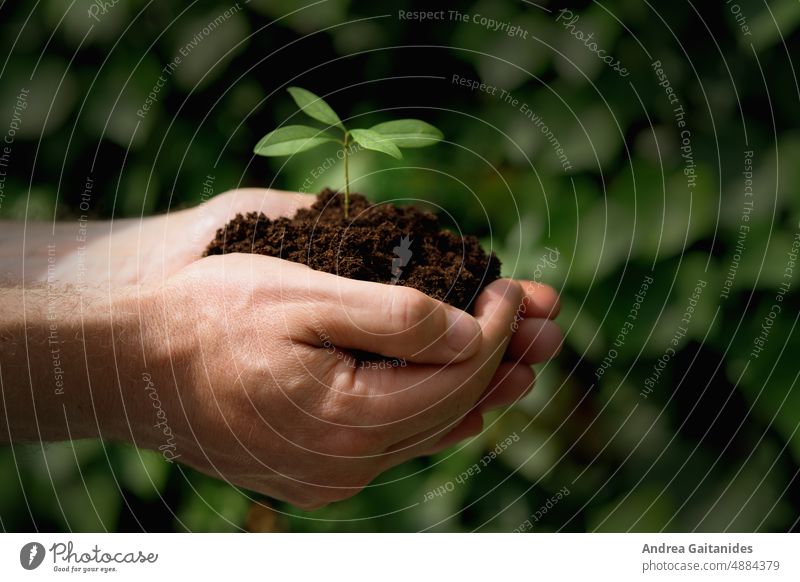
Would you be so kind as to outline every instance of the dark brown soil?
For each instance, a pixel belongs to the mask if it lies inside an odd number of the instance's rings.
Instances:
[[[204,254],[209,255],[237,252],[262,254],[302,263],[314,269],[354,279],[409,286],[459,308],[469,310],[481,289],[499,277],[501,264],[494,254],[486,255],[475,236],[460,237],[442,228],[436,215],[411,207],[397,207],[391,204],[372,204],[361,195],[351,194],[349,219],[344,219],[342,195],[328,189],[320,193],[312,208],[298,210],[294,217],[271,220],[262,213],[240,214],[218,232]]]

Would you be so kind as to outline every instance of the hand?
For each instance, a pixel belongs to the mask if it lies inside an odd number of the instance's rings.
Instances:
[[[99,428],[104,436],[133,441],[141,445],[172,452],[163,448],[166,441],[153,438],[153,426],[165,422],[152,423],[153,408],[145,405],[145,422],[131,422],[126,409],[136,410],[134,403],[124,404],[131,399],[130,385],[142,388],[144,363],[132,353],[143,337],[156,338],[148,343],[170,361],[158,366],[159,358],[151,354],[148,362],[160,370],[158,385],[177,387],[201,399],[205,393],[215,403],[213,390],[198,390],[199,384],[177,372],[200,369],[205,363],[200,339],[189,334],[178,334],[158,323],[171,322],[177,313],[185,315],[183,332],[202,310],[186,313],[191,301],[171,293],[172,301],[161,303],[163,318],[154,317],[153,301],[144,301],[151,307],[131,306],[127,298],[139,289],[146,297],[167,278],[171,278],[169,289],[189,273],[208,272],[208,280],[201,277],[197,286],[217,309],[227,313],[226,300],[240,307],[241,296],[228,280],[219,280],[220,272],[207,266],[211,260],[242,261],[242,257],[221,257],[197,260],[214,231],[239,212],[262,210],[270,216],[293,213],[296,209],[313,201],[312,196],[254,189],[228,192],[197,208],[142,220],[89,223],[87,247],[82,257],[71,256],[67,242],[75,239],[68,224],[56,224],[58,258],[55,282],[72,282],[83,260],[84,282],[92,287],[107,285],[119,289],[113,293],[90,293],[89,310],[65,289],[60,296],[66,321],[61,324],[64,337],[86,338],[81,342],[63,343],[66,376],[71,380],[69,400],[56,401],[43,393],[34,418],[30,418],[31,409],[21,397],[11,432],[22,439],[43,438],[50,440],[95,436]],[[510,329],[516,330],[512,338],[500,342],[506,349],[503,362],[497,365],[496,354],[479,366],[481,373],[471,378],[465,390],[450,380],[450,372],[437,373],[436,377],[470,395],[471,405],[465,413],[459,409],[433,429],[409,435],[378,456],[391,465],[413,456],[434,452],[481,431],[483,412],[515,402],[529,390],[534,379],[529,365],[552,357],[560,347],[561,333],[551,320],[558,313],[558,296],[551,287],[520,281],[523,293],[514,308]],[[320,290],[318,277],[327,277],[325,285],[368,285],[372,290],[364,296],[378,297],[387,292],[420,295],[412,290],[346,280],[311,271],[301,266],[262,257],[247,257],[247,261],[268,261],[272,270],[290,272],[300,269],[309,274],[308,289]],[[204,451],[192,438],[189,412],[204,409],[199,405],[186,410],[179,406],[179,415],[171,415],[171,421],[185,430],[182,437],[189,450]],[[492,325],[485,314],[494,310],[492,297],[501,281],[486,289],[476,306],[478,319],[484,327]],[[28,299],[28,323],[33,324],[32,312],[42,316],[41,344],[47,344],[46,310],[32,307],[38,302]],[[276,317],[283,319],[282,302],[287,302],[287,310],[293,305],[291,293],[278,300],[273,297],[270,304]],[[206,471],[225,477],[207,457],[188,461]],[[51,230],[28,225],[28,250],[37,248],[38,234]],[[116,331],[109,337],[109,314],[115,309],[103,307],[106,301],[123,306],[123,313],[112,316]],[[89,385],[80,380],[83,370],[82,363],[90,352],[93,365],[87,371],[95,378]],[[37,369],[37,384],[47,385],[51,371],[45,364]],[[292,480],[291,471],[281,478],[279,470],[264,476],[283,485]],[[205,339],[213,338],[220,319],[206,320]],[[107,353],[106,347],[120,341],[122,337],[126,351]],[[120,388],[98,394],[96,388],[107,385],[115,378]],[[243,481],[235,470],[232,474],[238,484],[262,478],[255,467],[251,479]],[[412,301],[440,306],[437,302],[423,296]],[[405,376],[395,369],[388,373],[401,382]],[[11,269],[20,255],[9,251]],[[4,231],[15,240],[23,238],[14,236],[12,223]],[[244,385],[241,377],[221,386]],[[330,495],[331,489],[323,485],[312,487]],[[9,325],[16,330],[16,316],[10,313]],[[37,253],[36,258],[46,264],[47,253]],[[253,337],[246,333],[239,335],[233,344],[242,344],[241,337]],[[443,370],[463,370],[465,364],[459,364]],[[178,362],[174,375],[164,372]],[[374,351],[373,341],[367,341],[365,349]],[[362,376],[376,370],[358,370],[357,375]],[[333,487],[334,494],[349,491]],[[31,258],[25,258],[25,265],[32,266]],[[291,486],[284,498],[295,493]],[[425,363],[408,357],[413,364]],[[21,375],[25,367],[22,361],[19,368]],[[393,355],[400,356],[404,351],[396,350]],[[286,354],[275,353],[272,357],[279,358]],[[98,409],[97,397],[104,403]],[[328,305],[321,309],[328,316]],[[210,376],[204,380],[207,387],[210,383]],[[224,422],[228,416],[215,419]],[[381,462],[370,467],[381,468]],[[197,434],[204,439],[207,432]],[[231,410],[241,412],[232,404]]]
[[[65,283],[77,283],[82,275],[84,284],[118,286],[159,283],[198,259],[219,228],[239,213],[261,211],[271,218],[293,215],[297,209],[311,205],[316,197],[306,194],[254,188],[230,190],[213,198],[198,207],[139,220],[125,220],[106,223],[90,223],[88,234],[89,243],[81,256],[75,250],[57,261],[57,277]],[[509,405],[521,398],[532,387],[535,377],[530,365],[546,361],[558,353],[562,340],[560,329],[551,321],[559,312],[558,295],[551,287],[532,282],[522,282],[526,297],[517,312],[518,324],[507,354],[479,407],[482,412]],[[472,418],[470,428],[476,424]]]
[[[513,335],[503,361],[478,404],[481,413],[511,405],[523,397],[533,386],[535,375],[531,365],[545,362],[559,354],[563,339],[560,328],[553,322],[560,310],[559,296],[551,286],[529,281],[520,281],[524,294],[522,301],[518,307]],[[211,240],[219,227],[225,224],[238,213],[262,211],[270,217],[291,216],[298,208],[310,206],[316,197],[310,195],[283,191],[250,188],[229,191],[214,198],[199,207],[186,212],[187,221],[193,224],[194,244],[182,251],[164,272],[167,276],[201,256],[207,242]],[[460,433],[469,436],[476,433],[477,418],[471,418],[450,437],[451,442],[458,442]],[[172,248],[181,249],[186,238],[176,237],[171,242]]]
[[[144,342],[149,374],[175,439],[174,457],[202,471],[308,509],[355,494],[383,471],[410,458],[442,449],[453,435],[460,438],[480,430],[480,411],[474,409],[502,360],[523,295],[520,283],[503,279],[488,286],[477,301],[474,318],[412,289],[340,278],[296,264],[262,256],[232,254],[201,259],[174,275],[160,291],[144,290],[140,300],[144,331]],[[153,429],[153,410],[142,406],[133,428],[134,445],[157,449],[164,441],[164,433]],[[362,367],[346,356],[350,349],[369,351],[400,359],[384,370]]]
[[[61,235],[56,241],[56,271],[49,274],[62,283],[87,285],[95,287],[119,287],[131,285],[160,283],[202,256],[208,243],[214,238],[216,231],[240,213],[263,212],[269,217],[290,216],[298,209],[312,204],[315,197],[307,194],[252,188],[244,188],[225,192],[196,207],[140,219],[127,219],[108,221],[89,221],[86,227],[84,249],[77,249],[76,237],[79,233],[77,222],[71,233],[61,222],[58,231]],[[38,260],[38,279],[45,280],[48,275],[46,260]],[[28,259],[28,272],[36,272],[33,261]],[[46,259],[46,253],[39,253],[39,259]]]

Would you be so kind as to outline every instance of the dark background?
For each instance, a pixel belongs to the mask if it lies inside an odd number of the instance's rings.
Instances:
[[[207,175],[213,175],[215,193],[246,184],[299,190],[314,168],[336,150],[319,149],[290,160],[252,158],[253,143],[296,112],[284,88],[296,84],[318,93],[357,128],[400,116],[422,117],[443,129],[447,142],[408,153],[401,163],[368,151],[353,159],[354,188],[375,200],[421,199],[444,209],[457,227],[480,236],[504,261],[504,275],[547,281],[562,292],[566,348],[556,361],[540,368],[537,389],[516,407],[487,419],[485,433],[460,450],[398,467],[355,498],[308,515],[278,503],[264,509],[261,498],[123,445],[93,441],[0,449],[0,524],[4,530],[114,530],[467,531],[511,531],[546,506],[533,530],[764,531],[797,529],[800,501],[797,473],[800,460],[797,272],[759,358],[749,355],[785,274],[800,215],[800,92],[797,75],[800,5],[796,0],[720,2],[463,2],[457,10],[517,24],[530,34],[523,40],[472,23],[399,21],[398,10],[433,10],[436,3],[325,0],[306,8],[302,2],[252,0],[194,47],[168,80],[145,119],[137,116],[165,64],[233,2],[118,2],[96,21],[88,17],[91,1],[0,2],[0,130],[5,130],[21,87],[31,90],[0,206],[0,219],[74,220],[87,174],[96,181],[89,215],[106,218],[135,217],[199,204]],[[518,110],[498,98],[452,84],[454,74],[504,88],[542,117],[562,146],[573,168],[564,172],[544,134]],[[686,114],[697,178],[694,190],[687,187],[679,130],[650,63],[660,59]],[[719,297],[734,256],[742,216],[745,150],[753,151],[753,213],[729,298]],[[686,336],[647,399],[640,393],[676,330],[699,279],[706,281]],[[580,17],[576,24],[631,72],[622,79],[555,19],[564,5]],[[633,329],[600,381],[596,377],[646,276],[654,277]],[[514,432],[518,440],[476,475],[426,503],[425,492],[444,486]],[[312,183],[311,191],[343,183],[339,166]],[[559,250],[557,266],[537,269],[546,247]],[[745,36],[731,10],[738,7],[751,32]],[[564,487],[570,494],[547,504]]]

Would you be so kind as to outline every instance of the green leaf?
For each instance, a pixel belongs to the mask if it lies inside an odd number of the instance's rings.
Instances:
[[[338,142],[339,140],[313,127],[298,125],[290,125],[275,130],[265,135],[256,145],[253,150],[255,154],[263,156],[282,156],[291,155],[308,150],[319,145],[329,142]]]
[[[443,136],[442,132],[435,127],[421,120],[415,119],[402,119],[374,125],[370,130],[376,132],[389,139],[397,146],[401,148],[417,148],[432,145],[441,140]]]
[[[289,87],[287,90],[290,94],[300,109],[309,116],[329,126],[337,126],[343,130],[345,130],[344,126],[338,116],[334,111],[322,98],[307,90],[297,87]]]
[[[397,146],[392,140],[374,131],[366,129],[355,129],[350,131],[350,134],[356,142],[365,148],[387,154],[397,159],[402,159],[402,154]]]

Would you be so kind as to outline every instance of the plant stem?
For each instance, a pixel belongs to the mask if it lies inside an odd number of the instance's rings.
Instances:
[[[350,197],[349,182],[348,143],[349,133],[345,132],[344,140],[343,144],[344,148],[344,154],[343,159],[344,163],[345,183],[344,217],[348,219],[349,207],[349,195]]]

